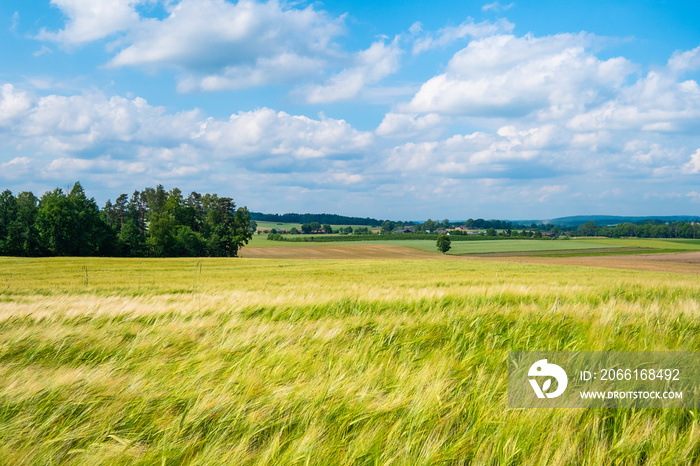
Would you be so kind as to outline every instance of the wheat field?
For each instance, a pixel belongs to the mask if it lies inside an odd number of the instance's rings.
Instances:
[[[421,260],[104,259],[63,258],[39,259],[1,258],[0,271],[0,464],[341,465],[432,465],[477,464],[509,465],[691,464],[700,462],[700,422],[698,409],[592,409],[520,410],[507,408],[507,355],[510,350],[700,350],[700,285],[697,275],[504,262]]]

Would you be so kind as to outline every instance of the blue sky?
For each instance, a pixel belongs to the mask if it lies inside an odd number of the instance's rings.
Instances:
[[[252,210],[267,212],[323,212],[394,219],[543,218],[584,214],[637,215],[700,215],[700,3],[684,1],[576,1],[478,2],[474,1],[272,2],[209,0],[10,0],[0,3],[0,181],[3,188],[39,193],[79,181],[99,202],[155,184],[229,196]]]

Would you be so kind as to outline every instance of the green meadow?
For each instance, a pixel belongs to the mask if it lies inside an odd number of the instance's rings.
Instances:
[[[700,411],[696,409],[557,409],[523,410],[507,408],[507,355],[510,350],[700,351],[700,284],[696,275],[468,260],[344,260],[0,258],[0,464],[141,465],[444,465],[475,464],[502,465],[697,464],[700,460]]]

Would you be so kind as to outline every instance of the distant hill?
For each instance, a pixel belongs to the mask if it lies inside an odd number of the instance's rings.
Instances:
[[[573,216],[563,217],[546,220],[523,220],[513,221],[514,224],[520,224],[529,225],[533,223],[540,224],[549,224],[566,227],[577,227],[590,221],[594,221],[596,225],[601,226],[616,225],[622,223],[639,223],[656,220],[661,222],[692,221],[698,221],[700,216],[618,216],[596,215],[584,215],[580,216]]]
[[[284,223],[298,223],[302,224],[306,223],[317,222],[321,224],[342,225],[364,225],[378,226],[382,224],[383,220],[371,218],[352,217],[333,214],[313,214],[309,213],[301,214],[296,213],[276,214],[266,214],[258,212],[250,212],[251,220],[258,221]]]

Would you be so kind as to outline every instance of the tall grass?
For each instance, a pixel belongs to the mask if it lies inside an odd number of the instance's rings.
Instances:
[[[277,261],[253,260],[2,259],[0,266],[0,464],[239,464],[244,465],[431,464],[690,464],[700,462],[700,428],[697,409],[512,410],[507,408],[507,354],[509,350],[700,350],[700,287],[697,276],[508,263],[459,261]]]

